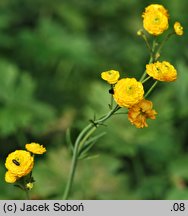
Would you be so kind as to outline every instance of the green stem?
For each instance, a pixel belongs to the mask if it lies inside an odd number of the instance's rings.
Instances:
[[[74,176],[77,163],[77,155],[79,144],[81,140],[83,135],[90,129],[93,127],[93,124],[90,124],[86,126],[81,132],[77,138],[74,146],[73,152],[73,156],[72,161],[71,168],[68,181],[67,183],[63,197],[64,200],[68,198],[70,191],[73,181]]]
[[[80,143],[78,152],[80,152],[84,144],[87,140],[97,128],[98,127],[94,127],[90,129],[84,137]]]
[[[77,165],[79,153],[84,144],[91,135],[97,128],[97,127],[101,125],[109,118],[118,110],[121,108],[118,105],[111,110],[105,116],[91,123],[84,128],[78,136],[75,142],[73,153],[73,155],[70,172],[69,175],[67,184],[64,192],[63,197],[64,200],[67,199],[70,193],[72,186],[75,173]]]
[[[152,45],[152,48],[150,54],[149,64],[153,62],[154,60],[155,62],[155,57],[154,59],[155,53],[155,48],[157,44],[155,38]],[[143,80],[145,82],[144,80],[147,74],[145,70],[140,79],[140,83],[141,81],[143,84]]]
[[[163,41],[161,42],[156,52],[157,55],[157,53],[160,54],[160,52],[166,41],[173,35],[174,35],[174,32],[169,32],[171,33],[167,34]],[[155,57],[155,62],[157,59],[155,55]]]
[[[152,49],[149,43],[145,34],[143,32],[142,37],[144,40],[149,51],[151,52]]]
[[[144,83],[152,77],[149,76],[143,80],[142,83],[143,84]]]
[[[124,115],[128,114],[128,110],[127,112],[122,112],[114,113],[114,115],[120,115],[118,114],[123,115]]]
[[[117,104],[116,108],[115,106],[113,110],[112,110],[103,117],[101,117],[98,121],[97,119],[94,123],[99,125],[103,123],[105,122],[103,121],[105,121],[117,111],[121,108],[121,106],[120,108]]]
[[[113,107],[113,101],[114,103],[113,95],[111,93],[111,98],[110,109],[114,108]],[[111,83],[111,89],[113,89],[113,85]]]
[[[145,70],[141,77],[139,81],[142,82],[145,78],[147,74]]]
[[[73,156],[72,161],[70,173],[69,177],[65,190],[63,197],[64,201],[65,200],[68,198],[70,191],[73,181],[74,176],[77,163],[77,148],[74,148]]]
[[[155,87],[157,85],[158,81],[155,81],[154,83],[150,88],[145,95],[145,98],[150,94]]]
[[[30,197],[29,190],[25,190],[26,194],[26,199],[29,200],[30,200]]]

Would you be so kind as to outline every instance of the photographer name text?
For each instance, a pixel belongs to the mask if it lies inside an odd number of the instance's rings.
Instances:
[[[49,203],[45,202],[41,204],[41,202],[37,204],[36,205],[36,201],[35,204],[28,204],[28,202],[24,202],[20,203],[19,204],[14,202],[8,203],[5,202],[3,206],[3,209],[4,213],[13,212],[13,213],[20,212],[62,212],[84,212],[85,210],[85,208],[83,204],[82,203],[76,204],[69,204],[68,202],[64,202],[60,203],[60,202]]]

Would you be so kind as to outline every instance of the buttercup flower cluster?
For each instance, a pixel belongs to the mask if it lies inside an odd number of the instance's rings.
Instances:
[[[174,34],[183,35],[183,28],[179,22],[175,22],[172,32],[168,33],[162,42],[156,42],[157,36],[151,46],[149,41],[143,30],[140,30],[136,33],[143,38],[150,52],[150,58],[149,62],[145,67],[146,69],[138,82],[135,78],[125,78],[119,79],[120,76],[118,71],[112,70],[101,73],[101,78],[111,84],[113,91],[111,90],[113,97],[119,108],[128,108],[128,120],[138,128],[148,127],[148,124],[146,122],[147,119],[155,119],[157,112],[153,108],[153,103],[150,101],[145,99],[154,88],[158,81],[167,82],[171,82],[177,80],[177,72],[173,65],[166,61],[159,61],[160,56],[160,52],[164,44],[170,36]],[[169,28],[169,15],[167,10],[164,6],[157,4],[151,4],[145,8],[143,15],[142,13],[143,21],[143,26],[146,31],[150,34],[156,36],[160,35],[164,32]],[[147,92],[145,92],[144,83],[151,78],[153,78],[154,82],[153,84]]]
[[[142,15],[143,21],[143,29],[137,30],[137,35],[143,38],[149,51],[149,59],[148,64],[144,65],[142,74],[139,80],[133,77],[120,77],[120,72],[113,69],[105,71],[101,73],[101,78],[107,82],[110,86],[109,92],[111,95],[111,99],[109,105],[110,111],[105,115],[98,119],[89,120],[90,122],[79,134],[74,143],[72,162],[67,184],[63,195],[63,199],[67,199],[70,194],[77,164],[79,159],[87,158],[89,149],[93,146],[93,141],[96,142],[101,135],[98,135],[91,137],[94,132],[99,126],[104,125],[105,121],[115,114],[118,114],[119,109],[126,109],[126,113],[121,111],[121,114],[128,114],[128,118],[129,122],[137,127],[135,128],[141,128],[148,127],[147,119],[155,120],[157,113],[153,107],[152,101],[146,99],[160,81],[165,82],[171,82],[177,80],[177,72],[173,65],[166,60],[161,60],[161,51],[165,43],[172,35],[176,35],[180,36],[183,35],[183,28],[179,22],[175,22],[174,26],[170,28],[169,21],[169,14],[167,10],[163,5],[155,4],[151,4],[145,8],[145,10]],[[148,33],[156,37],[152,37],[153,41],[151,41],[146,33]],[[147,89],[144,84],[149,80],[149,85],[147,82]],[[71,146],[72,144],[69,138],[68,142]],[[159,41],[157,36],[161,36]]]
[[[144,99],[144,87],[142,83],[143,82],[138,81],[134,78],[122,78],[114,85],[113,90],[113,97],[115,101],[119,107],[128,108],[128,120],[138,128],[141,128],[149,126],[146,122],[147,119],[155,119],[155,115],[158,113],[156,111],[152,109],[153,105],[151,101],[147,100]],[[107,79],[106,81],[109,83]],[[101,76],[103,79],[102,75]]]
[[[6,159],[5,166],[7,169],[8,170],[5,175],[5,181],[8,183],[15,183],[16,181],[20,181],[17,183],[20,183],[22,188],[23,189],[30,189],[32,188],[32,184],[34,181],[32,177],[31,178],[31,174],[34,164],[34,155],[37,154],[42,154],[46,152],[46,150],[43,146],[38,144],[39,143],[31,143],[25,145],[26,150],[17,150],[9,154]],[[23,185],[21,179],[22,181],[24,177],[26,177]]]
[[[143,14],[142,13],[143,21],[143,25],[145,30],[150,34],[157,36],[161,34],[168,29],[169,25],[169,15],[167,10],[164,6],[157,4],[152,4],[145,8],[145,10]],[[174,32],[178,35],[183,35],[183,28],[179,22],[175,22],[174,25]]]

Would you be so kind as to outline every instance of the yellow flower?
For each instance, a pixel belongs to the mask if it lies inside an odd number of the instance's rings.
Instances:
[[[102,72],[101,75],[102,79],[106,81],[110,84],[115,84],[118,80],[120,76],[119,72],[115,70],[108,70],[110,71]]]
[[[27,144],[26,143],[25,148],[30,152],[34,154],[42,154],[46,152],[46,149],[43,147],[44,146],[37,143],[31,142],[33,143]]]
[[[157,4],[152,4],[148,6],[145,8],[145,13],[155,10],[155,11],[159,11],[160,12],[168,18],[169,16],[168,12],[164,7],[164,6]]]
[[[12,183],[16,182],[17,178],[14,174],[9,171],[8,170],[5,174],[5,181],[8,183]]]
[[[138,128],[148,127],[148,124],[146,123],[146,119],[155,119],[156,111],[152,109],[153,105],[151,101],[143,99],[139,103],[134,105],[135,106],[130,107],[128,113],[128,117],[129,121],[133,124]]]
[[[142,16],[143,18],[143,25],[146,31],[151,34],[156,36],[161,34],[166,30],[168,29],[168,13],[166,9],[161,5],[155,4],[149,5],[151,6],[146,7],[145,11]]]
[[[138,36],[142,36],[144,34],[142,30],[138,30],[137,33]]]
[[[175,22],[174,27],[175,33],[180,36],[183,35],[183,28],[179,22]]]
[[[9,172],[10,172],[17,177],[19,177],[19,178],[26,175],[30,173],[33,167],[34,163],[34,159],[29,152],[22,150],[17,150],[11,153],[10,153],[6,159],[5,167],[7,168]]]
[[[157,61],[157,62],[149,64],[146,65],[146,70],[147,74],[157,80],[162,81],[168,82],[175,81],[177,78],[177,72],[175,68],[168,62],[165,61],[161,62]]]
[[[114,90],[114,96],[113,94],[114,99],[119,106],[122,107],[127,107],[127,108],[137,103],[141,100],[143,99],[144,91],[142,83],[137,81],[135,78],[126,78],[119,80],[116,84]]]
[[[26,184],[26,188],[29,190],[31,190],[33,187],[33,183],[30,182]]]

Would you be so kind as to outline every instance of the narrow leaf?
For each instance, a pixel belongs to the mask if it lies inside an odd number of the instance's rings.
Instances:
[[[84,146],[86,146],[95,141],[96,141],[103,136],[106,135],[106,132],[103,132],[98,135],[92,137],[86,141]]]
[[[98,140],[100,138],[106,134],[105,132],[104,132],[100,134],[90,138],[90,139],[86,141],[84,146],[79,150],[79,155],[81,156],[86,154],[93,146]]]
[[[95,154],[97,155],[93,155],[85,157],[84,160],[89,160],[94,159],[100,156],[98,155],[100,154]]]

